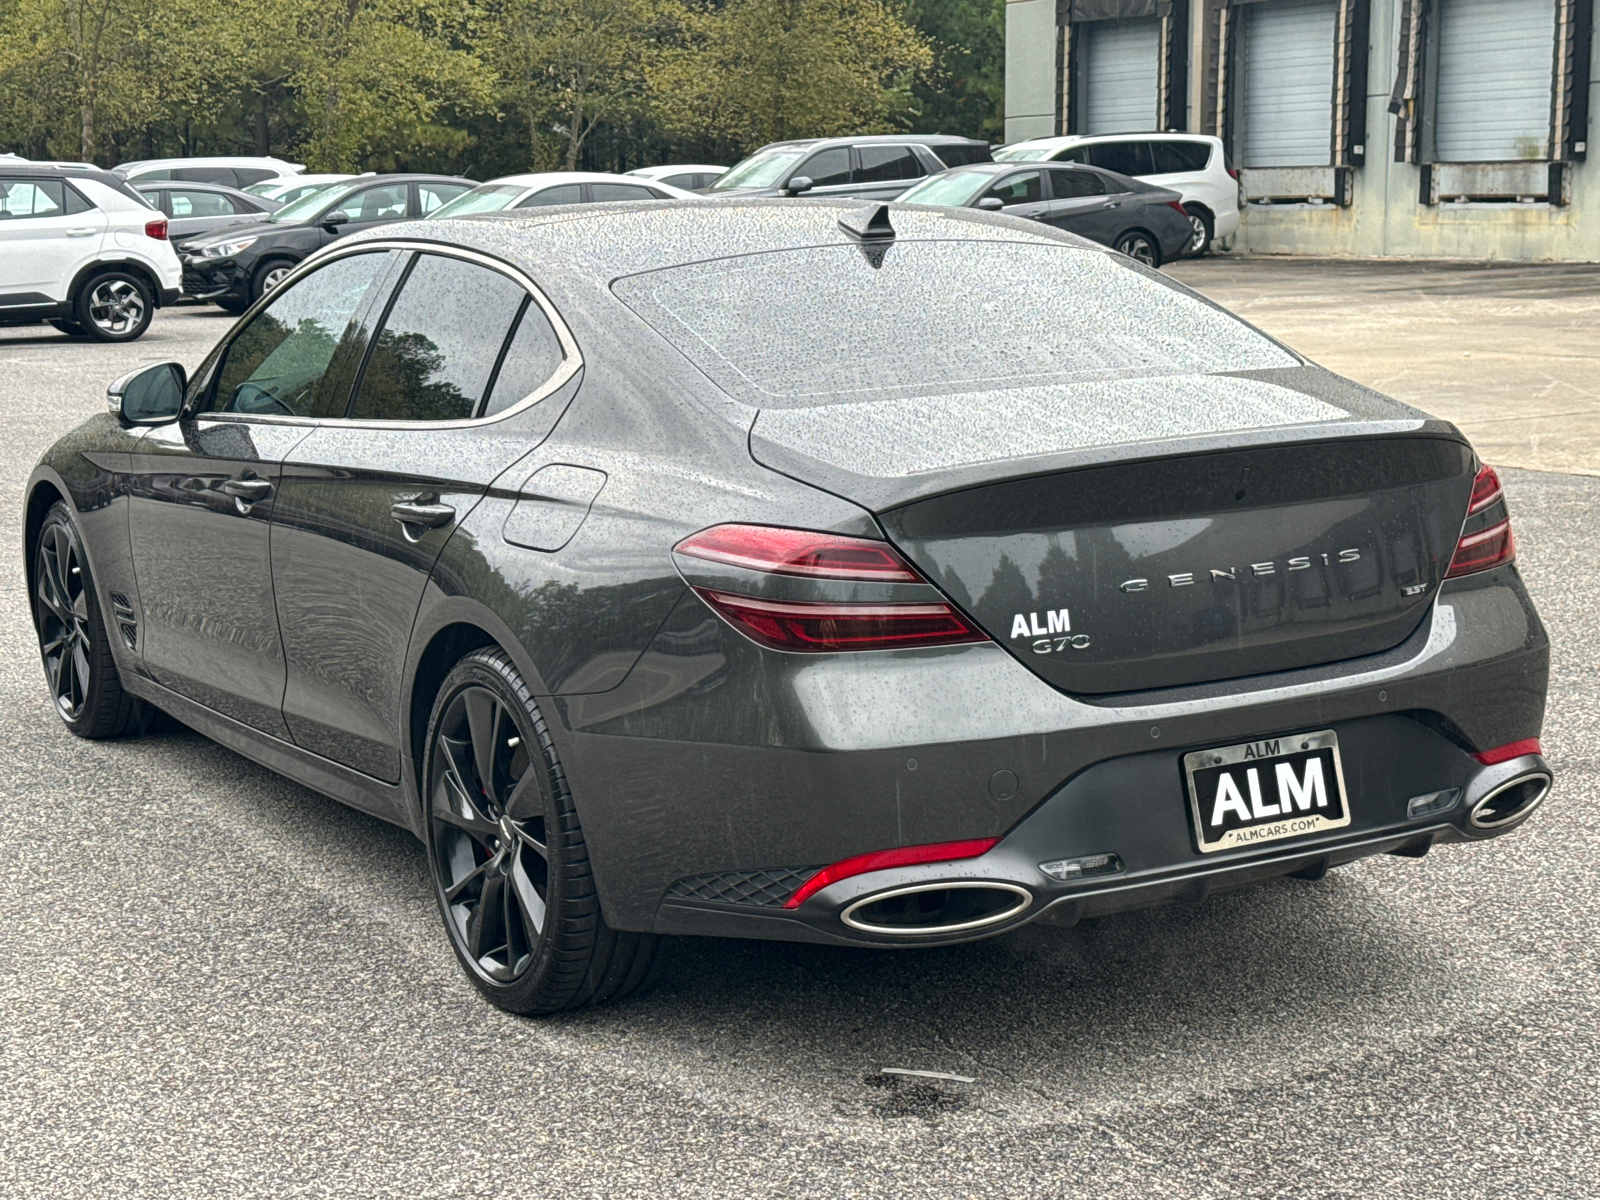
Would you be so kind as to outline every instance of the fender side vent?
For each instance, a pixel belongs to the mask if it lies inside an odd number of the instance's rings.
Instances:
[[[111,592],[109,595],[120,634],[125,645],[131,651],[138,649],[137,615],[130,601],[123,593]]]

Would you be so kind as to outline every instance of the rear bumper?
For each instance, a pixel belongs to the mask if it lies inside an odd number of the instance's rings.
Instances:
[[[554,730],[579,809],[608,922],[615,928],[855,944],[933,944],[927,934],[885,938],[850,928],[840,918],[854,903],[883,890],[978,877],[1025,889],[1030,903],[1011,920],[947,938],[960,941],[1035,919],[1062,920],[1161,901],[1404,847],[1497,835],[1465,826],[1470,787],[1505,767],[1481,768],[1469,753],[1539,735],[1548,667],[1547,638],[1512,567],[1450,585],[1418,632],[1387,654],[1273,676],[1116,697],[1114,705],[1089,703],[1057,692],[996,646],[836,656],[776,655],[752,647],[688,596],[622,685],[606,693],[556,699]],[[1322,836],[1203,856],[1194,849],[1181,761],[1187,751],[1326,727],[1338,730],[1353,824]],[[982,859],[842,879],[790,912],[781,903],[814,869],[871,850],[987,837],[1001,839]],[[1039,871],[1040,862],[1105,853],[1118,854],[1124,869],[1114,878],[1055,884]],[[1410,797],[1452,788],[1464,793],[1458,805],[1419,819],[1405,816]]]

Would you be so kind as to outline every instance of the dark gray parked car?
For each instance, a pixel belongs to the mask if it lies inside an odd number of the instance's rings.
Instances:
[[[774,200],[537,210],[400,224],[343,239],[296,267],[195,369],[152,365],[113,384],[111,407],[45,452],[24,504],[28,587],[51,699],[70,731],[89,738],[130,732],[151,704],[234,749],[421,837],[445,928],[465,973],[496,1005],[539,1013],[625,994],[647,977],[661,934],[737,936],[868,947],[935,945],[1206,894],[1254,881],[1505,834],[1538,807],[1551,781],[1539,748],[1549,644],[1519,575],[1500,483],[1455,428],[1318,368],[1184,287],[1058,230],[958,210]]]
[[[169,238],[177,248],[187,238],[232,226],[258,222],[282,207],[281,203],[220,184],[161,181],[134,183],[134,188],[169,217]]]
[[[907,134],[788,141],[766,145],[731,168],[703,191],[708,196],[810,196],[814,198],[893,199],[918,180],[947,168],[990,160],[990,148],[987,142],[952,136]]]
[[[901,195],[901,202],[982,209],[1043,222],[1112,247],[1149,266],[1158,267],[1184,252],[1194,235],[1180,195],[1103,169],[1073,164],[1043,166],[1038,164],[988,163],[950,170],[922,182]]]

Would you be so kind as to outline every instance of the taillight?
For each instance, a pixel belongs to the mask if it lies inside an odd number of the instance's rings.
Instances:
[[[837,881],[870,872],[897,867],[963,860],[979,857],[989,851],[1000,839],[996,837],[897,848],[868,853],[843,860],[820,870],[803,884],[783,903],[786,909],[797,908],[814,893]]]
[[[163,216],[148,221],[144,227],[145,236],[158,240],[166,240],[168,236],[168,220]]]
[[[1227,167],[1226,172],[1236,183],[1240,178],[1238,169]]]
[[[1501,482],[1491,466],[1482,465],[1475,479],[1463,528],[1445,578],[1454,578],[1481,572],[1509,563],[1515,559],[1515,544]]]
[[[1474,752],[1473,757],[1483,765],[1493,765],[1526,755],[1543,754],[1540,739],[1532,738],[1509,743],[1503,746],[1480,752]]]
[[[1181,201],[1172,201],[1167,203],[1167,206],[1187,218],[1188,214]]]
[[[789,597],[781,598],[730,589],[743,586],[738,580],[690,580],[697,595],[734,628],[761,646],[781,651],[810,653],[933,647],[989,641],[988,636],[937,594],[925,579],[887,543],[841,535],[763,526],[723,525],[693,535],[674,547],[676,554],[760,574],[799,577],[823,585],[829,582],[912,586],[903,600],[893,594],[870,602],[793,598],[796,584],[789,584]],[[750,591],[759,589],[757,580],[750,580]]]

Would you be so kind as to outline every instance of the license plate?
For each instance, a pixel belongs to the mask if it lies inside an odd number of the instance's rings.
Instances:
[[[1351,820],[1345,792],[1336,732],[1325,730],[1187,753],[1184,762],[1197,848],[1201,853],[1242,848],[1347,826]]]

